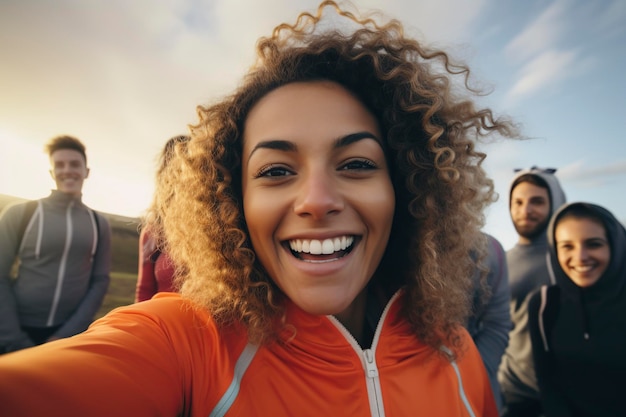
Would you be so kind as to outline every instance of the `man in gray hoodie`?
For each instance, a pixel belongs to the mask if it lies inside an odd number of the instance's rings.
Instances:
[[[101,305],[109,285],[111,261],[111,231],[107,219],[84,205],[81,200],[83,183],[89,173],[84,146],[78,139],[68,136],[60,136],[51,140],[46,146],[51,166],[50,173],[57,187],[48,197],[32,202],[9,205],[0,216],[0,353],[10,352],[80,333],[88,327]]]
[[[555,174],[556,169],[545,169],[533,167],[527,170],[517,170],[510,188],[509,203],[511,218],[519,237],[516,245],[506,253],[511,295],[510,308],[513,327],[509,335],[509,343],[502,360],[498,375],[505,404],[503,416],[533,417],[542,415],[538,387],[533,365],[531,342],[528,327],[528,305],[529,295],[539,287],[550,284],[553,280],[550,275],[547,260],[548,249],[546,229],[552,214],[566,201],[565,195]]]

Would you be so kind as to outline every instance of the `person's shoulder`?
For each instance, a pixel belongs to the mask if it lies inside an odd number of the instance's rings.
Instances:
[[[109,220],[107,216],[102,213],[92,209],[88,208],[87,209],[92,211],[95,220],[101,235],[110,235],[112,232],[112,228]]]
[[[461,340],[460,349],[455,360],[456,362],[465,367],[469,366],[470,368],[475,367],[479,368],[483,366],[483,361],[471,335],[467,329],[463,327],[457,327],[455,335]]]
[[[30,200],[26,201],[19,201],[8,203],[1,211],[2,214],[7,213],[14,213],[18,212],[20,213],[24,211],[28,206],[33,204],[37,204],[38,200]]]
[[[511,261],[512,260],[521,259],[525,260],[534,258],[539,257],[544,257],[547,250],[547,245],[541,241],[537,241],[529,244],[524,244],[516,243],[513,247],[506,251],[507,260]]]
[[[33,213],[39,200],[30,200],[24,201],[14,202],[10,203],[3,208],[0,212],[0,220],[12,222],[17,221],[21,221],[22,217],[26,211],[31,207],[33,208]]]
[[[125,315],[138,315],[147,320],[157,322],[162,325],[169,326],[175,326],[183,322],[197,321],[208,322],[212,321],[207,310],[194,304],[177,293],[157,293],[152,299],[137,303],[132,304],[114,309],[106,316]]]
[[[499,240],[489,233],[483,232],[484,236],[486,237],[487,241],[490,245],[494,245],[497,246],[502,247],[502,246]]]
[[[107,216],[106,216],[102,213],[98,211],[91,209],[96,217],[97,217],[98,222],[102,224],[102,225],[106,225],[108,226],[111,224],[110,223]]]

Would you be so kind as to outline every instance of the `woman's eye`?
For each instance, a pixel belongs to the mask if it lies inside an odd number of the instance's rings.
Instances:
[[[376,169],[376,164],[370,160],[362,159],[357,160],[353,160],[346,163],[339,169],[343,170],[369,170]]]
[[[282,177],[292,175],[291,171],[286,168],[281,166],[270,165],[264,167],[259,170],[255,176],[255,178],[268,177]]]
[[[604,246],[604,243],[602,242],[589,242],[588,245],[589,248],[594,248],[592,249],[600,248]]]

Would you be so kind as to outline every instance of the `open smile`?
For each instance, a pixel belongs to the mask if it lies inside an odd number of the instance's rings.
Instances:
[[[337,237],[320,240],[316,239],[296,239],[288,241],[289,248],[294,257],[305,262],[325,262],[337,260],[345,256],[351,252],[358,240],[355,236],[342,235]]]
[[[591,265],[585,265],[573,266],[572,268],[574,271],[582,274],[587,273],[595,269],[595,265],[593,264]]]

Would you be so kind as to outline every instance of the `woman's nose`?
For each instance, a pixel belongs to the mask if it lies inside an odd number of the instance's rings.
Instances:
[[[575,251],[575,255],[578,261],[584,261],[588,259],[588,252],[585,247],[580,247]]]
[[[329,214],[340,212],[344,207],[344,200],[337,183],[328,175],[317,173],[319,174],[309,175],[301,182],[294,208],[295,213],[301,216],[309,216],[319,220]]]

